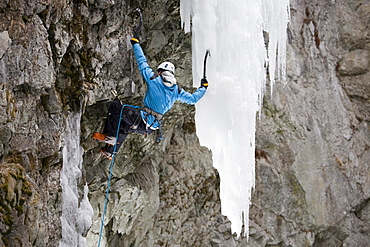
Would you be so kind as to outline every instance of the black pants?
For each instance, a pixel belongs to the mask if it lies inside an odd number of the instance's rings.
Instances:
[[[119,100],[115,99],[111,104],[108,110],[108,113],[103,132],[105,134],[108,136],[116,137],[118,125],[119,121],[121,121],[120,128],[116,145],[115,150],[113,145],[106,144],[105,150],[110,153],[117,152],[129,133],[148,134],[152,134],[153,130],[147,127],[141,117],[140,111],[134,108],[129,106],[125,106],[122,111],[122,115],[120,120],[121,110],[123,106]]]

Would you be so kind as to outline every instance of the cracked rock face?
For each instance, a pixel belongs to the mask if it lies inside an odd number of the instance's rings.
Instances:
[[[107,246],[338,246],[369,246],[370,189],[368,176],[370,151],[369,108],[369,46],[370,5],[364,0],[339,1],[291,0],[291,21],[288,29],[287,84],[277,83],[272,95],[265,95],[261,118],[258,123],[256,144],[256,182],[250,213],[250,232],[249,241],[245,238],[237,239],[230,233],[230,221],[220,214],[219,175],[212,165],[212,156],[209,150],[200,146],[195,131],[193,106],[178,104],[167,114],[164,124],[164,140],[156,145],[154,135],[145,138],[137,135],[130,135],[116,157],[102,243]],[[4,0],[0,4],[0,182],[2,201],[0,208],[0,246],[58,246],[61,236],[62,194],[60,184],[60,172],[63,162],[64,135],[67,116],[71,112],[81,113],[81,145],[84,150],[82,176],[78,182],[81,201],[85,183],[89,188],[89,199],[94,211],[91,228],[86,233],[87,246],[97,246],[110,163],[99,156],[101,145],[90,138],[92,133],[101,130],[109,102],[114,98],[110,90],[116,90],[128,104],[140,104],[145,91],[145,87],[134,63],[129,39],[138,19],[134,12],[138,6],[143,10],[144,24],[140,39],[150,65],[155,67],[164,60],[173,61],[177,68],[177,82],[186,90],[193,91],[191,77],[191,36],[181,30],[179,1],[112,1],[108,0],[70,1],[45,1]]]
[[[370,81],[368,69],[369,59],[369,5],[367,1],[311,1],[291,1],[291,20],[288,31],[289,39],[287,59],[288,75],[287,85],[275,84],[272,96],[265,96],[261,119],[257,130],[256,171],[257,182],[250,214],[251,226],[249,246],[369,246],[369,223],[366,219],[368,213],[369,187],[368,172],[370,163],[369,94],[368,86]]]
[[[9,246],[58,246],[61,238],[61,218],[63,198],[60,185],[60,172],[63,162],[64,135],[67,117],[72,111],[81,114],[81,145],[84,149],[82,176],[78,181],[80,201],[83,195],[83,187],[86,183],[89,188],[89,198],[94,211],[91,228],[86,233],[87,246],[96,246],[99,232],[109,169],[109,161],[101,159],[99,152],[102,145],[91,139],[92,132],[101,130],[109,102],[114,98],[110,90],[116,90],[128,104],[140,104],[145,91],[145,87],[135,65],[129,39],[138,20],[133,11],[138,7],[143,9],[144,23],[140,39],[150,64],[154,67],[164,60],[172,60],[177,66],[177,81],[185,90],[192,91],[191,70],[191,36],[181,31],[181,26],[178,1],[139,1],[132,3],[121,1],[3,1],[0,5],[0,76],[1,80],[0,115],[0,131],[1,179],[4,202],[1,209],[1,244]],[[203,246],[234,242],[230,229],[230,223],[220,212],[218,172],[213,169],[209,150],[200,146],[195,133],[194,106],[176,104],[164,123],[164,141],[155,145],[155,137],[130,136],[116,158],[106,216],[103,243],[112,246],[173,246],[182,244]],[[22,189],[26,183],[29,189]]]

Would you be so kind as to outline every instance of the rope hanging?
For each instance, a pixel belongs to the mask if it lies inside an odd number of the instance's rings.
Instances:
[[[104,208],[101,221],[100,233],[99,234],[98,247],[100,247],[102,235],[103,234],[104,222],[107,207],[109,192],[110,192],[110,188],[112,173],[112,171],[114,164],[116,150],[116,146],[119,135],[120,126],[124,107],[128,105],[123,105],[121,109],[116,134],[116,139],[113,152],[109,170],[109,175],[107,185],[105,200],[104,204]]]
[[[100,247],[102,235],[103,233],[105,216],[107,208],[107,204],[109,199],[110,187],[112,175],[112,172],[114,164],[116,152],[116,146],[119,135],[120,127],[123,113],[123,109],[127,106],[135,108],[141,108],[140,106],[128,105],[123,105],[121,109],[117,128],[116,135],[116,140],[114,145],[114,149],[112,155],[112,157],[109,170],[109,175],[108,179],[106,192],[104,204],[104,208],[101,221],[101,225],[99,234],[98,247]],[[160,131],[160,135],[157,140],[158,143],[162,137],[161,128]]]

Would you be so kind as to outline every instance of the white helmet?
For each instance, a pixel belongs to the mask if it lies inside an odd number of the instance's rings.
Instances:
[[[162,63],[158,66],[157,71],[160,70],[164,70],[169,71],[173,74],[175,74],[175,66],[170,62],[164,62]]]

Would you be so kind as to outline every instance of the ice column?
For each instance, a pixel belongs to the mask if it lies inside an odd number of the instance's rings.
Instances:
[[[221,180],[220,192],[222,213],[228,217],[232,223],[232,231],[244,235],[248,235],[248,219],[251,194],[255,180],[255,131],[256,115],[260,108],[266,81],[266,63],[268,63],[273,83],[276,68],[275,63],[279,62],[277,74],[281,75],[285,68],[284,62],[286,39],[286,29],[288,17],[288,0],[196,0],[180,0],[181,7],[180,12],[184,30],[192,32],[193,75],[194,86],[198,87],[200,80],[203,75],[203,61],[206,49],[211,49],[211,56],[207,65],[207,78],[210,85],[205,96],[197,105],[196,118],[197,134],[202,144],[212,150],[214,165],[219,172]],[[269,45],[266,49],[263,35],[263,31],[269,32]],[[279,54],[278,59],[275,52]]]
[[[79,203],[78,184],[82,174],[81,172],[83,149],[80,145],[80,123],[81,115],[76,113],[70,113],[67,119],[64,141],[63,156],[63,166],[60,174],[60,178],[62,190],[62,198],[63,202],[61,219],[62,227],[62,238],[58,245],[61,247],[68,247],[72,246],[81,247],[86,246],[86,241],[83,236],[90,227],[92,222],[93,210],[91,205],[88,200],[88,188],[86,184],[84,187],[84,192]]]

